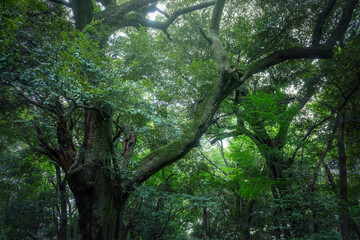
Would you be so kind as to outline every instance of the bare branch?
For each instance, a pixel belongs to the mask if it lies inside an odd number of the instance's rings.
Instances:
[[[131,227],[134,221],[137,214],[138,214],[138,210],[140,210],[141,206],[142,198],[143,197],[139,196],[136,202],[136,204],[134,208],[132,210],[131,215],[129,221],[125,227],[124,232],[122,234],[122,238],[126,239],[125,238],[124,236],[127,236],[127,234]]]
[[[317,163],[314,170],[312,182],[309,185],[309,190],[313,190],[314,187],[316,182],[317,177],[317,173],[319,168],[323,162],[325,158],[327,153],[330,149],[332,144],[333,139],[334,139],[337,128],[339,127],[340,121],[342,117],[341,113],[349,100],[351,97],[357,90],[360,84],[360,82],[349,94],[344,101],[339,107],[337,112],[337,116],[335,122],[331,135],[326,148],[323,154]]]
[[[212,41],[208,36],[204,30],[203,31],[202,27],[197,24],[196,25],[198,28],[202,36],[205,38],[207,42],[211,45]]]
[[[210,142],[211,145],[217,142],[218,141],[228,138],[236,136],[241,135],[241,132],[236,130],[231,132],[227,132],[221,133],[218,137],[217,135],[214,139],[213,138]]]
[[[333,175],[332,175],[328,166],[326,162],[323,162],[322,164],[324,168],[328,178],[330,184],[334,192],[336,193],[336,185]]]

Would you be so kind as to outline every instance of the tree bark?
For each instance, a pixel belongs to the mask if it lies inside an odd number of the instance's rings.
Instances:
[[[111,169],[112,157],[112,120],[111,111],[105,112],[104,111],[85,109],[85,131],[83,143],[76,157],[75,162],[68,172],[68,180],[70,188],[74,194],[79,213],[79,226],[83,240],[105,240],[122,239],[121,231],[122,227],[121,217],[128,195],[123,193],[118,176],[114,175]]]
[[[347,171],[346,162],[347,156],[346,156],[344,139],[345,119],[345,111],[343,110],[340,114],[339,128],[338,137],[338,144],[339,164],[340,180],[339,184],[340,188],[340,226],[341,234],[344,240],[348,240],[352,239],[350,235],[349,228],[350,230],[349,224],[349,220],[348,216],[349,214],[348,205],[347,200],[348,202],[347,189]]]
[[[57,186],[59,190],[60,198],[60,223],[58,231],[58,239],[61,240],[66,240],[67,238],[67,219],[68,221],[67,214],[67,200],[66,185],[66,181],[63,181],[61,175],[61,170],[59,165],[55,165],[56,171]]]

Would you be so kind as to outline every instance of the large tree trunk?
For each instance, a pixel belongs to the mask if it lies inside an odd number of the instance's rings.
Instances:
[[[112,190],[104,185],[103,186],[99,185],[98,187],[92,189],[92,190],[77,196],[76,201],[79,212],[79,225],[82,237],[83,240],[122,240],[126,239],[121,218],[122,216],[126,199],[117,199],[114,195]]]
[[[123,190],[120,184],[120,176],[113,174],[112,167],[112,120],[111,113],[97,110],[85,110],[85,131],[83,144],[76,157],[76,161],[69,171],[68,176],[69,186],[74,194],[79,212],[79,226],[83,240],[103,240],[124,239],[122,232],[122,224],[121,217],[127,198],[127,194],[123,194]]]

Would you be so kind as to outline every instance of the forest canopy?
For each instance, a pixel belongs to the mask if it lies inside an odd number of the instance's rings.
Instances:
[[[2,0],[0,6],[0,239],[81,239],[85,240],[196,239],[237,239],[241,240],[260,239],[360,239],[360,94],[360,14],[358,0],[173,0]]]

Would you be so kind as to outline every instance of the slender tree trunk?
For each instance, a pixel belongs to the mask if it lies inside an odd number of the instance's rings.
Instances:
[[[349,213],[347,203],[348,198],[347,193],[347,173],[346,162],[347,156],[346,156],[344,140],[345,117],[345,111],[340,112],[340,118],[338,138],[338,148],[339,160],[340,182],[340,226],[341,234],[344,240],[351,240],[351,237],[349,231],[349,219],[348,217]]]
[[[203,239],[206,240],[210,239],[209,238],[208,233],[208,229],[207,222],[208,224],[207,217],[207,209],[205,206],[203,209],[203,227],[204,235]]]
[[[60,166],[56,164],[55,166],[57,183],[59,191],[60,197],[60,225],[58,231],[58,239],[61,240],[66,240],[67,238],[67,220],[68,222],[67,213],[67,200],[66,185],[66,181],[62,181]]]
[[[252,214],[254,209],[255,201],[256,200],[250,200],[247,204],[247,206],[245,216],[245,225],[242,234],[243,235],[242,239],[246,240],[250,240],[251,238],[250,232],[250,228],[252,223]]]

